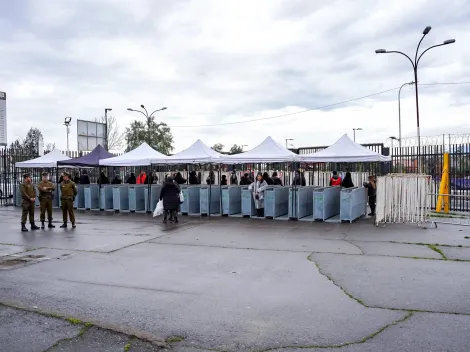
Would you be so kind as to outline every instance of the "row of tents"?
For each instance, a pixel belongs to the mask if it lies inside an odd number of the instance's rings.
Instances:
[[[287,149],[270,137],[266,138],[261,144],[246,152],[234,155],[227,155],[221,154],[212,149],[199,140],[186,149],[171,156],[164,155],[158,152],[145,143],[133,150],[115,157],[99,144],[93,151],[86,155],[73,159],[66,156],[58,150],[54,150],[46,155],[30,160],[16,163],[15,166],[19,168],[44,168],[67,167],[112,167],[161,165],[194,164],[245,164],[258,163],[299,162],[319,163],[328,162],[387,162],[391,160],[390,156],[384,156],[356,143],[345,134],[330,147],[312,154],[296,154]]]

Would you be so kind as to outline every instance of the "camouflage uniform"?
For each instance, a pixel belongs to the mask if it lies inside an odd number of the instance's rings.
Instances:
[[[36,191],[32,183],[23,182],[20,186],[20,192],[22,199],[22,214],[21,219],[22,231],[27,231],[25,225],[27,220],[28,214],[32,230],[39,229],[35,224],[34,217],[35,205],[35,201],[31,201],[32,198],[36,198]],[[24,175],[24,179],[30,176],[28,175]]]
[[[73,202],[78,192],[76,185],[73,181],[68,180],[64,181],[60,184],[61,190],[61,204],[63,215],[63,228],[67,227],[67,214],[68,214],[73,227],[75,227],[75,219],[73,206]]]
[[[52,224],[52,204],[53,196],[55,189],[55,185],[47,179],[46,181],[42,180],[37,186],[39,191],[40,211],[40,220],[42,224],[42,228],[44,228],[45,216],[46,210],[48,217],[49,224],[49,228],[55,227]],[[48,174],[43,174],[44,177]]]

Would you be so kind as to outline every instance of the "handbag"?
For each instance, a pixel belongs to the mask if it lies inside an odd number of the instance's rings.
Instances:
[[[180,192],[179,194],[180,204],[183,204],[184,202],[184,197],[183,192]]]

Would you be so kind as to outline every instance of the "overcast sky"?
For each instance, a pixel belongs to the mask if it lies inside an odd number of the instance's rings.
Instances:
[[[104,108],[112,108],[122,130],[133,120],[144,116],[125,110],[143,104],[151,110],[166,106],[168,110],[158,113],[157,117],[171,126],[188,126],[243,121],[315,108],[389,89],[413,80],[411,63],[397,54],[376,55],[375,49],[401,50],[412,55],[426,25],[433,27],[423,42],[424,48],[454,37],[457,43],[428,51],[420,63],[419,82],[424,83],[470,81],[470,6],[467,0],[397,0],[393,1],[361,0],[288,0],[284,1],[268,0],[169,0],[0,0],[0,91],[7,91],[8,137],[10,142],[25,135],[30,126],[41,128],[46,142],[55,142],[58,148],[66,149],[64,116],[74,117],[70,149],[76,149],[76,118],[90,120],[103,115]],[[269,135],[284,145],[286,138],[293,138],[295,146],[329,145],[346,132],[352,137],[352,127],[364,128],[357,133],[357,142],[384,142],[389,136],[398,134],[397,90],[366,99],[325,109],[252,123],[198,128],[172,127],[176,151],[180,151],[199,138],[209,145],[220,142],[228,147],[236,143],[253,147]],[[470,84],[426,86],[420,89],[421,135],[470,132]],[[404,88],[402,92],[402,119],[404,136],[416,135],[416,120],[413,88]]]

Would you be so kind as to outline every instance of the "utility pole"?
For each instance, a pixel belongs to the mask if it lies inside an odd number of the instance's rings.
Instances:
[[[67,152],[69,153],[70,151],[69,146],[69,142],[70,126],[72,118],[73,117],[65,117],[64,124],[66,127],[67,146]]]
[[[112,108],[105,108],[105,150],[108,151],[109,138],[108,135],[108,125],[107,112],[112,110]]]

